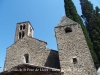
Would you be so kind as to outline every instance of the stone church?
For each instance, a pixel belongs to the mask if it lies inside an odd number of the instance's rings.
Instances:
[[[17,23],[16,28],[15,39],[13,44],[7,48],[6,59],[5,58],[4,68],[3,72],[0,73],[0,75],[97,75],[95,66],[94,65],[93,60],[84,35],[81,26],[76,22],[75,22],[67,17],[63,16],[58,24],[55,28],[55,35],[57,43],[58,51],[57,50],[53,50],[46,47],[47,43],[47,42],[40,40],[36,38],[34,38],[34,29],[29,21]]]

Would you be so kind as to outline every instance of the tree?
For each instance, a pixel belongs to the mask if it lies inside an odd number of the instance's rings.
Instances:
[[[98,68],[98,64],[99,64],[97,57],[93,49],[93,46],[90,39],[87,31],[86,28],[83,23],[81,18],[78,14],[75,7],[73,2],[71,1],[73,0],[64,0],[65,13],[67,17],[68,17],[81,25],[82,29],[84,34],[89,48],[94,62],[96,67],[97,68]]]
[[[96,6],[94,10],[93,8],[93,4],[91,4],[91,2],[87,0],[80,0],[81,7],[82,11],[82,13],[81,17],[84,19],[87,30],[88,30],[89,36],[91,39],[92,44],[93,42],[93,49],[97,56],[97,57],[96,61],[97,59],[99,60],[95,62],[96,67],[97,69],[100,65],[100,12],[99,14],[100,10],[99,7]]]

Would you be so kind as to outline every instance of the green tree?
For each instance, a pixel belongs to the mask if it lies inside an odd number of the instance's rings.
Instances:
[[[99,63],[96,55],[93,49],[93,46],[90,39],[87,31],[86,28],[83,23],[81,18],[77,12],[76,8],[75,7],[73,2],[71,1],[73,0],[64,0],[64,2],[65,12],[66,16],[80,24],[82,28],[84,34],[89,48],[94,62],[97,69],[98,65],[98,63]],[[95,12],[95,11],[94,10],[94,12]]]
[[[92,44],[93,42],[93,49],[97,56],[98,61],[96,62],[95,63],[97,69],[100,65],[100,12],[99,14],[100,10],[99,7],[96,6],[94,10],[93,8],[93,4],[91,4],[91,2],[87,0],[80,0],[81,7],[82,11],[82,16],[80,16],[84,19],[87,30],[88,30],[89,36],[91,39]]]

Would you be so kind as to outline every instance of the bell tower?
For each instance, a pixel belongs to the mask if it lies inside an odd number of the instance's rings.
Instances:
[[[14,42],[15,42],[23,38],[24,36],[33,37],[33,30],[34,30],[31,25],[29,21],[25,21],[27,22],[23,22],[17,23],[16,29],[15,38]]]
[[[55,28],[55,34],[57,42],[59,57],[60,61],[61,73],[62,71],[64,75],[97,75],[95,65],[94,67],[94,63],[89,49],[84,35],[82,30],[81,25],[65,16],[63,16],[61,20]]]

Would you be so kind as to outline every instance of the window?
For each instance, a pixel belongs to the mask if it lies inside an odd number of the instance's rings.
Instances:
[[[23,26],[23,29],[25,29],[25,23]]]
[[[25,59],[25,63],[29,63],[29,55],[27,54],[24,55]]]
[[[20,25],[20,30],[22,30],[22,25]]]
[[[66,27],[68,28],[65,28],[65,33],[73,32],[72,31],[72,29],[70,27]]]
[[[73,63],[76,64],[77,63],[77,59],[75,58],[73,58]]]
[[[21,32],[19,32],[19,38],[21,38]]]
[[[20,30],[25,29],[25,23],[24,25],[20,25]]]
[[[32,32],[32,28],[30,26],[30,32]]]
[[[25,34],[23,30],[22,33],[22,38],[23,38]]]

